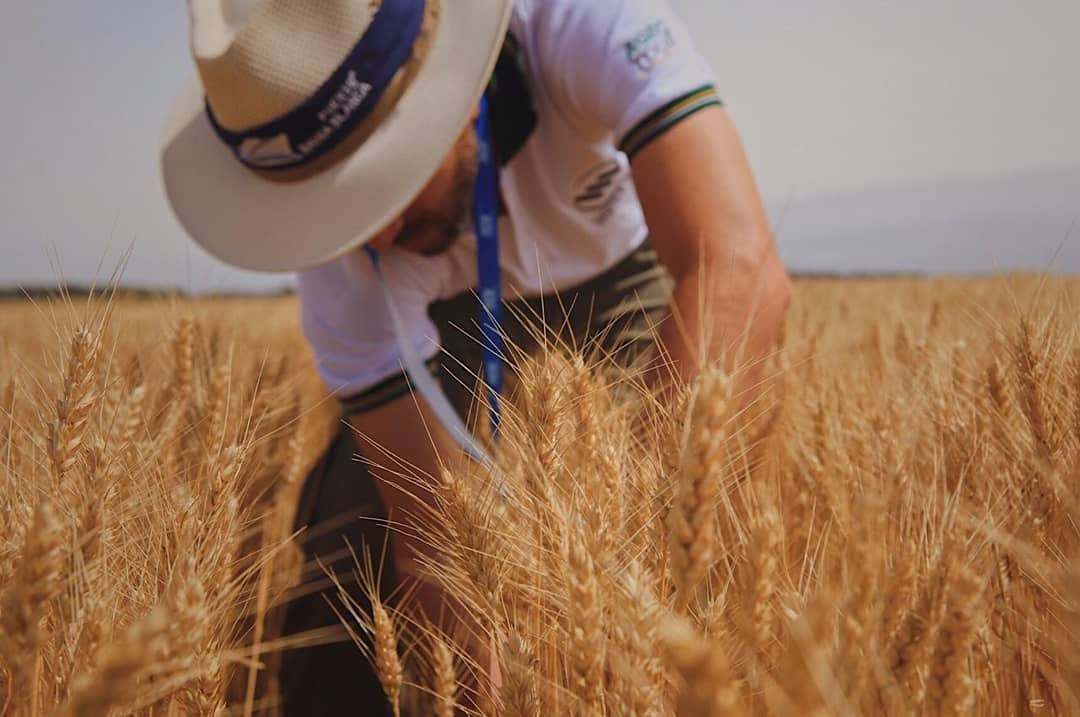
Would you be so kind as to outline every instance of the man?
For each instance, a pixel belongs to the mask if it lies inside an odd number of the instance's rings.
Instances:
[[[665,0],[191,0],[193,51],[200,79],[179,98],[168,121],[162,160],[165,185],[176,214],[196,241],[223,260],[252,270],[298,271],[303,325],[324,380],[341,402],[371,470],[351,461],[351,435],[342,437],[310,480],[300,521],[319,537],[308,553],[332,552],[366,537],[352,518],[377,496],[391,516],[409,516],[431,496],[378,464],[398,455],[422,476],[457,454],[454,429],[436,394],[412,395],[421,371],[432,370],[460,414],[467,413],[482,365],[478,276],[491,271],[476,255],[492,255],[491,226],[474,236],[472,215],[483,144],[492,139],[498,164],[497,285],[510,300],[503,329],[514,341],[529,341],[517,314],[541,315],[561,335],[582,342],[602,336],[606,350],[636,356],[655,335],[675,381],[691,379],[703,361],[751,362],[769,352],[791,295],[743,149],[715,91],[713,74]],[[360,651],[339,646],[307,651],[286,669],[286,702],[306,714],[356,708],[364,693]],[[395,535],[388,568],[397,575],[418,576],[416,557],[438,549]],[[309,627],[335,620],[317,598],[293,606],[290,626]],[[436,586],[424,585],[421,603],[432,613],[442,599]],[[488,120],[475,127],[481,95]]]

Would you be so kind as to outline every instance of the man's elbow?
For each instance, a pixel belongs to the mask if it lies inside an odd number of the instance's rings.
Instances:
[[[742,325],[738,340],[730,349],[735,351],[736,363],[746,367],[755,367],[750,375],[755,375],[760,368],[759,361],[774,352],[781,340],[786,314],[792,301],[793,287],[790,277],[772,246],[755,264],[742,267],[742,276],[734,288],[741,296],[731,298],[739,307],[733,314]]]
[[[774,311],[781,322],[793,299],[793,284],[790,276],[774,248],[769,254],[768,258],[763,262],[761,283],[763,292],[769,304],[775,307]]]
[[[770,233],[762,232],[758,241],[749,244],[744,252],[711,262],[700,268],[703,274],[712,277],[706,292],[715,294],[714,298],[720,302],[741,307],[733,315],[743,315],[752,344],[760,346],[773,345],[778,338],[793,297],[793,282],[778,253]]]
[[[774,248],[770,249],[754,268],[748,267],[748,284],[744,288],[750,298],[750,311],[751,315],[749,330],[756,335],[754,343],[760,346],[774,346],[779,338],[786,314],[791,304],[793,295],[793,285],[790,277]]]
[[[781,320],[792,302],[793,283],[778,253],[770,232],[763,230],[755,230],[746,234],[753,239],[743,241],[737,249],[720,250],[702,257],[704,265],[695,268],[698,273],[712,277],[710,283],[713,289],[728,294],[733,290],[771,317]]]

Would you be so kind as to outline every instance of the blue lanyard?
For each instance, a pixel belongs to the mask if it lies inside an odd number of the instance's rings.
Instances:
[[[396,338],[401,355],[401,363],[412,388],[425,398],[438,419],[456,441],[469,455],[482,464],[489,466],[493,464],[485,449],[477,442],[432,376],[409,338],[403,317],[394,299],[392,291],[382,272],[378,253],[368,247],[366,250],[372,264],[378,284],[382,292],[388,315],[393,325]]]
[[[477,243],[478,281],[483,358],[483,377],[486,387],[492,434],[497,437],[501,420],[500,397],[503,386],[503,363],[504,345],[501,331],[502,305],[498,237],[498,204],[496,159],[493,145],[487,96],[481,98],[479,115],[476,124],[479,163],[475,191],[475,209],[474,218]]]
[[[502,315],[497,216],[498,199],[496,162],[492,145],[486,98],[483,98],[476,127],[479,161],[475,195],[475,228],[477,239],[478,285],[481,304],[479,316],[482,333],[483,375],[486,386],[493,437],[497,437],[500,421],[499,398],[502,390],[504,346],[500,327]],[[394,300],[393,294],[382,272],[378,253],[367,246],[367,252],[383,294],[386,307],[393,324],[404,370],[413,388],[423,395],[439,419],[461,446],[476,460],[490,466],[491,460],[484,448],[475,440],[430,374],[409,340],[404,320]]]

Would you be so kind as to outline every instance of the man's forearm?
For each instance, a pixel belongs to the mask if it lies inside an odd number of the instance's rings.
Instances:
[[[421,570],[416,560],[421,555],[433,560],[439,552],[420,533],[438,511],[433,489],[438,484],[443,466],[453,467],[466,458],[420,396],[409,395],[369,414],[354,416],[350,421],[357,434],[358,445],[386,508],[393,527],[394,558],[398,568],[416,577]]]
[[[704,364],[718,363],[737,377],[735,390],[744,406],[758,394],[764,360],[774,350],[791,296],[791,281],[771,246],[759,260],[751,263],[716,260],[697,262],[677,278],[672,300],[673,317],[662,327],[659,338],[669,366],[661,369],[661,380],[691,381]]]
[[[750,401],[760,373],[760,363],[774,345],[790,298],[790,282],[778,256],[768,221],[746,156],[727,112],[712,106],[689,117],[644,148],[633,160],[635,185],[652,235],[653,245],[676,281],[672,322],[663,328],[661,339],[675,373],[656,372],[661,380],[690,380],[705,363],[720,362],[729,370],[738,369],[739,389],[749,391],[743,403]]]

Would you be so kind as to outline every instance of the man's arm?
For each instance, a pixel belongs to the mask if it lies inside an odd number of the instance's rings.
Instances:
[[[774,347],[791,295],[791,282],[779,258],[747,158],[726,110],[714,105],[691,115],[643,148],[632,160],[633,177],[656,251],[676,282],[672,304],[677,317],[662,327],[660,338],[678,378],[690,380],[705,362],[720,361],[728,370],[741,367],[738,391],[746,391],[745,401],[751,398],[760,375],[760,362]]]
[[[394,562],[399,571],[414,577],[422,574],[416,560],[417,553],[433,559],[438,551],[417,537],[417,521],[429,518],[435,503],[430,486],[439,482],[442,466],[453,467],[456,461],[466,460],[461,451],[421,396],[413,392],[371,411],[351,415],[349,422],[356,432],[359,450],[364,457],[393,525]]]
[[[463,677],[464,688],[460,696],[464,705],[474,711],[477,692],[497,687],[500,677],[495,655],[481,629],[439,583],[426,578],[421,556],[435,563],[439,562],[440,546],[429,544],[418,531],[432,515],[436,501],[430,487],[438,483],[443,466],[452,471],[468,459],[422,398],[416,393],[404,396],[371,411],[350,416],[349,422],[357,433],[358,447],[365,458],[393,526],[391,534],[392,557],[400,580],[404,578],[413,602],[410,609],[420,608],[427,619],[435,624],[484,670],[479,675],[471,671]]]

